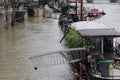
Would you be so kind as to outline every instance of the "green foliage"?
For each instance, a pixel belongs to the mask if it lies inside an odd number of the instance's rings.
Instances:
[[[105,60],[103,53],[100,53],[99,55],[101,60]]]
[[[76,48],[80,47],[89,46],[91,45],[91,41],[89,37],[87,36],[81,37],[75,29],[71,29],[70,31],[65,38],[65,43],[66,47],[71,48]]]

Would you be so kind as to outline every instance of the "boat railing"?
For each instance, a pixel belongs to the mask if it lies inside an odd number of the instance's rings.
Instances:
[[[90,65],[92,65],[92,66],[90,71],[92,72],[89,72],[93,77],[102,80],[100,79],[105,79],[109,80],[107,79],[112,80],[119,80],[120,78],[120,58],[116,58],[113,60],[105,60],[100,62],[99,66],[95,63]]]
[[[100,80],[120,80],[120,76],[112,76],[106,77],[102,77],[101,74],[96,75],[92,74],[91,75],[97,80],[97,79]]]

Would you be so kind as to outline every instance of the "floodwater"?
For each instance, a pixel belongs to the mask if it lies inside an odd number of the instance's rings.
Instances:
[[[120,8],[120,3],[109,3],[107,2],[103,4],[88,4],[90,5],[85,4],[85,6],[92,8],[95,8],[100,10],[98,11],[103,11],[107,14],[98,19],[94,20],[95,21],[102,23],[106,25],[111,28],[113,28],[118,31],[120,31],[120,17],[119,19],[120,15],[120,10],[119,6]],[[118,39],[115,39],[115,41],[120,42],[120,38],[116,38]]]
[[[41,54],[41,53],[58,50],[63,50],[64,48],[63,44],[60,43],[60,39],[61,39],[63,35],[59,28],[57,24],[57,20],[55,19],[45,19],[41,20],[38,18],[29,18],[28,21],[27,21],[23,23],[16,23],[16,25],[12,27],[8,27],[8,29],[3,29],[5,28],[0,29],[0,80],[67,80],[72,76],[67,74],[72,73],[69,67],[70,66],[64,65],[64,67],[60,66],[59,65],[55,67],[56,66],[45,68],[39,69],[35,71],[32,63],[29,57]]]
[[[1,29],[0,30],[0,80],[72,80],[73,76],[72,72],[68,65],[64,65],[52,66],[47,68],[43,68],[36,70],[35,71],[32,63],[29,58],[29,57],[41,54],[42,53],[51,51],[60,50],[64,49],[63,43],[59,43],[59,42],[63,35],[59,28],[57,24],[58,21],[55,19],[42,19],[42,20],[38,18],[29,18],[23,23],[15,23],[17,24],[13,27],[8,27],[8,29],[3,28]],[[120,8],[120,4],[116,4],[116,3],[114,4],[94,4],[94,7],[103,10],[106,12],[106,15],[96,20],[97,21],[105,24],[116,29],[116,30],[120,31]],[[93,4],[85,4],[85,5],[93,7]]]

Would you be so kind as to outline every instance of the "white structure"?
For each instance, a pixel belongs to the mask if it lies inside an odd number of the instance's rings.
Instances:
[[[113,38],[116,37],[120,37],[120,32],[117,31],[112,28],[110,28],[105,25],[104,24],[92,21],[79,21],[81,22],[76,22],[71,25],[71,27],[75,28],[81,36],[89,36],[93,42],[94,45],[97,51],[102,52],[102,53],[112,51],[113,45]]]

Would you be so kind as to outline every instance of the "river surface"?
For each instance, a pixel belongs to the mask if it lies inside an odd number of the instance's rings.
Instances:
[[[120,10],[119,6],[120,8],[120,3],[108,3],[108,2],[104,4],[88,4],[90,5],[86,4],[84,5],[91,8],[95,8],[100,10],[98,11],[103,11],[107,14],[106,15],[101,17],[101,18],[94,20],[101,23],[102,23],[111,28],[113,28],[118,31],[120,31],[120,17],[119,19],[120,15]],[[120,39],[119,38],[114,40],[116,40],[116,41],[120,42]]]
[[[62,43],[59,43],[59,42],[63,35],[59,28],[57,22],[59,22],[55,19],[42,19],[42,20],[38,18],[29,18],[23,23],[15,23],[17,24],[13,27],[8,27],[8,29],[4,28],[0,29],[0,80],[72,80],[73,76],[72,72],[68,65],[61,65],[45,68],[43,68],[36,70],[35,71],[32,63],[29,58],[29,57],[41,54],[41,53],[58,50],[61,50],[65,48]],[[116,4],[116,3],[114,4],[85,4],[86,6],[98,8],[101,10],[104,10],[106,13],[106,15],[94,21],[97,21],[105,24],[109,26],[110,27],[114,28],[118,31],[120,31],[120,4]]]
[[[35,71],[32,63],[29,57],[41,54],[41,53],[58,50],[64,49],[64,48],[63,44],[60,43],[60,39],[63,37],[62,33],[57,25],[57,20],[53,19],[45,19],[41,20],[38,18],[29,18],[28,21],[27,21],[23,23],[16,23],[16,25],[12,27],[8,27],[8,29],[6,29],[2,28],[0,31],[0,80],[62,80],[68,79],[69,73],[71,73],[68,67],[69,66],[64,65],[64,67],[60,66],[54,67],[54,66],[50,68],[40,69]]]

